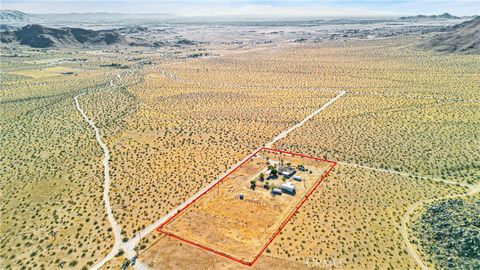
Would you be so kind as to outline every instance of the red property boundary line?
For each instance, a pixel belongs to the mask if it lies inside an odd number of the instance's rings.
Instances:
[[[247,266],[251,266],[254,264],[287,224],[299,210],[307,200],[336,166],[337,162],[329,160],[287,151],[271,148],[261,147],[252,154],[243,162],[236,167],[230,172],[219,180],[213,185],[181,209],[174,215],[167,220],[156,229],[159,232],[192,245],[232,260]],[[169,232],[162,230],[162,228],[172,221],[176,217],[212,189],[220,183],[244,164],[249,161],[258,153],[263,150],[282,153],[316,160],[326,162],[332,164],[328,171],[322,175],[320,179],[303,198],[288,217],[282,224],[253,260],[249,262],[236,258],[228,254],[213,249],[191,241]]]

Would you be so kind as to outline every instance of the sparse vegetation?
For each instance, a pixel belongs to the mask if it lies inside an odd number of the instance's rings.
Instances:
[[[478,177],[475,162],[479,158],[474,141],[479,135],[474,127],[478,122],[478,94],[473,90],[479,81],[471,75],[478,72],[478,56],[448,56],[419,51],[404,46],[412,40],[397,39],[378,41],[356,41],[341,43],[305,44],[279,50],[264,50],[223,57],[221,61],[214,59],[206,59],[168,67],[168,71],[188,82],[195,82],[198,86],[253,87],[278,93],[294,89],[298,92],[311,91],[317,94],[345,90],[350,91],[332,106],[273,146],[277,148],[369,167],[474,184]],[[269,248],[270,252],[262,256],[304,264],[307,257],[315,263],[333,259],[347,269],[397,268],[401,267],[414,268],[416,263],[410,258],[399,230],[400,221],[408,206],[420,200],[465,192],[463,188],[418,178],[378,172],[354,166],[340,165],[318,194],[314,194],[303,210],[299,212]]]
[[[277,148],[338,161],[337,167],[288,224],[254,266],[261,269],[300,269],[332,262],[342,269],[393,269],[418,267],[408,253],[399,229],[401,220],[408,207],[418,201],[465,193],[465,187],[440,182],[444,180],[471,185],[480,182],[480,130],[479,55],[442,54],[419,50],[414,44],[419,39],[413,36],[373,40],[362,39],[366,33],[346,33],[360,39],[333,40],[316,42],[313,36],[322,34],[322,27],[308,33],[299,30],[265,32],[259,25],[250,32],[239,30],[238,25],[220,27],[216,24],[205,28],[216,30],[204,36],[182,25],[156,29],[154,35],[165,39],[148,48],[124,47],[35,49],[16,44],[1,45],[0,78],[0,138],[1,174],[0,269],[21,269],[90,268],[107,254],[113,246],[113,232],[105,211],[103,192],[102,150],[95,140],[95,134],[75,108],[73,97],[80,94],[83,108],[98,127],[110,151],[111,190],[109,194],[114,216],[121,228],[123,243],[182,203],[247,155],[322,106],[342,90],[349,91],[329,107],[273,145]],[[477,266],[478,238],[478,197],[435,202],[417,211],[412,218],[410,234],[418,250],[431,267],[468,269]],[[141,260],[153,267],[183,269],[201,265],[225,269],[242,267],[218,257],[151,232],[138,246]],[[288,195],[271,197],[271,189],[283,183],[272,160],[266,159],[259,162],[271,170],[270,174],[256,174],[245,180],[245,189],[259,185],[240,201],[236,192],[235,201],[246,203],[252,192],[264,192],[271,199],[286,199]],[[123,250],[105,265],[105,269],[118,269],[127,261]],[[315,176],[314,168],[305,162],[306,168],[285,159],[279,163],[294,166],[308,176]],[[268,228],[253,228],[247,223],[245,233],[252,235]],[[215,40],[229,31],[228,40]],[[121,31],[144,32],[141,28]],[[217,42],[196,41],[213,39]]]
[[[103,61],[93,62],[96,57],[86,52],[73,53],[61,50],[48,53],[18,47],[15,52],[25,57],[4,58],[0,61],[1,73],[0,116],[1,136],[0,143],[2,162],[5,166],[0,166],[1,186],[0,269],[10,265],[9,269],[49,269],[61,267],[80,268],[86,265],[90,266],[108,253],[113,239],[105,211],[102,197],[103,187],[103,173],[101,165],[101,150],[95,140],[92,132],[76,110],[73,101],[73,96],[82,92],[92,93],[101,90],[116,75],[102,69],[99,65]],[[66,76],[61,74],[75,70],[75,76]],[[73,58],[88,59],[84,61],[66,61]],[[2,47],[1,51],[4,55],[10,50]]]
[[[480,260],[478,255],[480,254],[480,215],[480,198],[478,195],[472,198],[461,198],[447,199],[434,202],[425,206],[418,211],[417,218],[411,223],[411,232],[415,239],[415,243],[425,256],[430,266],[434,268],[443,269],[476,269],[480,268]]]
[[[248,162],[237,169],[213,189],[198,199],[192,207],[187,208],[181,212],[171,221],[161,226],[162,232],[167,232],[201,245],[229,255],[247,262],[253,261],[255,257],[273,236],[308,192],[317,184],[320,178],[333,164],[328,162],[283,154],[266,150],[262,150]],[[278,160],[283,159],[291,163],[297,164],[301,162],[307,163],[316,172],[312,175],[297,173],[303,177],[302,183],[297,182],[293,184],[295,190],[288,195],[272,197],[268,189],[256,189],[256,180],[248,180],[269,168],[264,165],[265,156],[271,160]],[[232,198],[231,193],[245,195],[245,199]],[[279,185],[284,183],[279,179],[274,181]]]

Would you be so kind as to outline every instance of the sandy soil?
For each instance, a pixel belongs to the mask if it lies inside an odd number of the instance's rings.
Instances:
[[[303,198],[318,182],[333,164],[306,158],[262,150],[254,157],[241,166],[192,205],[172,220],[161,227],[162,231],[199,244],[203,246],[246,262],[252,262],[291,214]],[[301,181],[279,177],[260,181],[258,176],[262,173],[267,177],[268,163],[278,167],[282,164],[294,167],[303,164],[308,171],[297,171],[296,175],[302,177]],[[290,195],[285,193],[280,196],[272,196],[271,190],[264,187],[267,182],[269,187],[280,187],[284,181],[292,183],[296,189],[296,195]],[[255,188],[252,188],[251,180],[257,180]],[[240,194],[244,195],[244,200],[239,199]]]

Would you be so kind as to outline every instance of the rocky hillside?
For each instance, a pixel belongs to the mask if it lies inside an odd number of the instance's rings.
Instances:
[[[420,48],[442,52],[455,53],[476,54],[480,54],[480,15],[472,20],[461,23],[452,27],[446,31],[424,40],[418,45]]]
[[[19,22],[24,21],[26,20],[28,15],[25,13],[20,11],[12,10],[0,10],[0,21],[1,23],[10,22]]]
[[[102,45],[121,44],[125,42],[124,36],[114,31],[97,31],[78,28],[51,28],[36,24],[34,25],[28,25],[11,32],[1,32],[0,41],[4,43],[18,43],[22,45],[26,45],[37,48],[59,47],[85,45]]]
[[[414,240],[421,250],[438,269],[480,269],[480,235],[480,217],[478,214],[480,210],[480,200],[473,198],[457,198],[455,199],[449,199],[427,206],[418,220],[413,221],[412,228],[412,232],[416,239]]]

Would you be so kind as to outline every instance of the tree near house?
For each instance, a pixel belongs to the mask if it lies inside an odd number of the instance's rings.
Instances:
[[[278,170],[273,166],[269,166],[268,169],[270,170],[270,174],[274,176],[276,176],[278,174]]]

